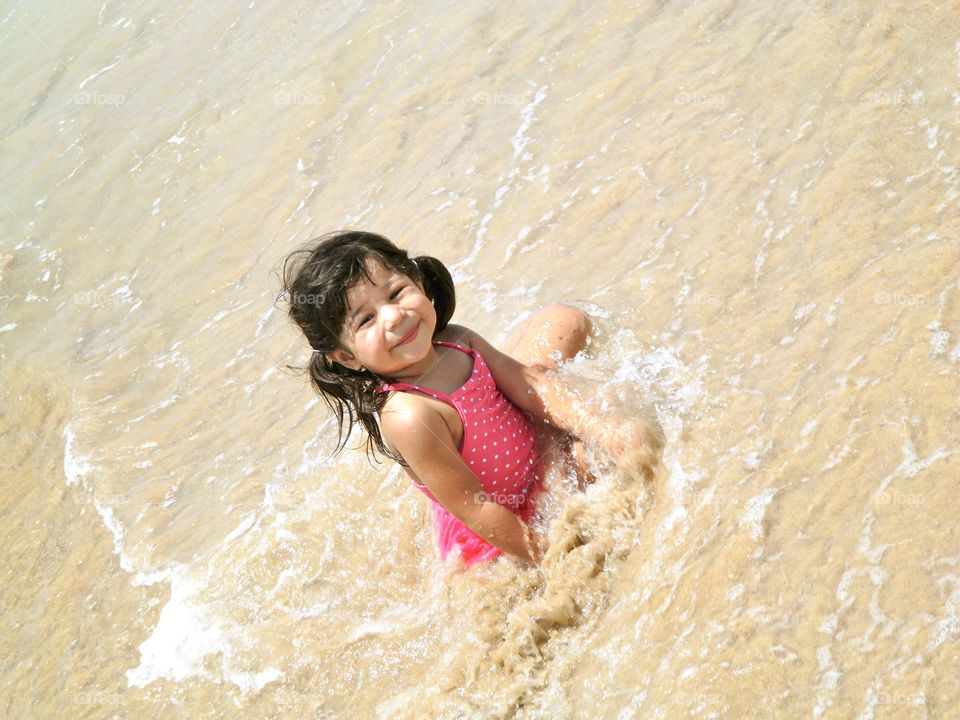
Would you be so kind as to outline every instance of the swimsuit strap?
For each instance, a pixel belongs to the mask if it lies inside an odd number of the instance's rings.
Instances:
[[[455,348],[466,354],[473,354],[476,352],[475,349],[470,348],[466,348],[456,343],[451,342],[447,341],[433,341],[433,345],[440,345]]]
[[[443,401],[451,406],[456,407],[452,398],[443,392],[407,383],[384,383],[377,391],[381,393],[389,391],[406,391],[413,390]]]

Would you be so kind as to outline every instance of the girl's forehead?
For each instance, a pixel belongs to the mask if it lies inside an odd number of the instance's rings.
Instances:
[[[371,259],[366,262],[366,268],[369,279],[361,275],[357,283],[348,289],[346,296],[349,305],[352,307],[361,302],[366,294],[371,289],[371,285],[376,286],[381,286],[389,281],[396,273],[382,265],[379,261]]]

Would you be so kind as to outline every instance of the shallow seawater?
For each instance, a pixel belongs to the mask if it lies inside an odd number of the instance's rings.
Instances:
[[[6,101],[0,111],[0,461],[3,561],[0,708],[4,717],[864,718],[949,718],[960,703],[960,539],[958,531],[960,300],[960,35],[952,4],[705,0],[698,2],[484,4],[402,3],[17,3],[0,10],[0,72]],[[653,417],[664,433],[663,453],[643,466],[603,470],[584,493],[560,467],[541,512],[554,549],[538,571],[506,559],[468,571],[438,562],[425,499],[388,465],[371,466],[358,449],[331,458],[336,429],[302,379],[285,368],[307,361],[306,345],[275,304],[282,257],[317,234],[342,227],[368,228],[447,263],[457,280],[459,321],[496,343],[538,306],[559,301],[583,306],[597,319],[594,342],[560,372],[607,411]]]

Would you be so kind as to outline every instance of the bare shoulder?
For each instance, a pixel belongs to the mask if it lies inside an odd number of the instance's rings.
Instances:
[[[447,428],[438,405],[430,401],[425,397],[416,393],[396,392],[390,395],[379,414],[381,428],[384,440],[391,451],[403,457],[403,446],[412,434],[422,432],[424,428]]]
[[[423,422],[428,414],[439,414],[436,407],[419,394],[403,392],[394,392],[388,398],[379,414],[382,428],[386,439],[392,434],[405,431],[411,423]]]
[[[460,456],[452,433],[439,408],[439,404],[424,397],[410,393],[396,393],[389,398],[380,413],[380,421],[383,438],[387,446],[405,465],[406,474],[414,481],[425,486],[446,506],[453,501],[451,488],[459,488],[466,482],[473,493],[480,487],[473,478],[474,488],[464,476],[464,469],[469,477],[473,477]]]
[[[474,331],[462,325],[454,324],[448,324],[443,330],[435,334],[434,338],[437,340],[456,343],[469,348],[475,347],[473,343],[475,338],[479,337]]]

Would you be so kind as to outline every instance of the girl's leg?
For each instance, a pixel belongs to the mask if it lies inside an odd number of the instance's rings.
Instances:
[[[592,322],[588,314],[577,308],[567,305],[549,305],[535,312],[511,331],[504,345],[504,352],[523,364],[551,369],[556,367],[558,362],[572,358],[587,345],[592,334]],[[593,476],[586,463],[585,449],[581,441],[551,428],[544,428],[541,437],[544,444],[543,453],[548,463],[557,450],[564,451],[574,464],[577,476],[582,483],[593,481]]]
[[[534,365],[550,368],[557,367],[557,353],[561,361],[571,358],[586,346],[592,333],[592,322],[588,314],[577,308],[567,305],[549,305],[535,312],[511,331],[504,345],[504,352],[525,365]]]

